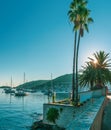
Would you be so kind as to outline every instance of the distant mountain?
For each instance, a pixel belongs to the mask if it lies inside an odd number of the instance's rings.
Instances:
[[[44,84],[50,80],[39,80],[35,81],[27,82],[16,87],[19,88],[32,89],[36,88],[36,86],[40,86],[40,85]]]
[[[0,86],[0,88],[11,88],[11,86]]]
[[[52,89],[51,87],[51,83],[52,85],[54,89],[54,90],[59,91],[57,90],[62,91],[70,91],[71,89],[72,78],[72,74],[65,74],[67,75],[63,75],[52,80],[53,81],[49,80],[41,80],[28,82],[24,84],[22,84],[16,87],[18,88],[31,89],[35,89],[39,91],[43,90]]]

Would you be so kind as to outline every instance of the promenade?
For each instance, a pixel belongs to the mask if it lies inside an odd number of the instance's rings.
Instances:
[[[104,110],[103,117],[102,126],[102,130],[111,130],[111,97],[110,95],[110,99],[109,99],[107,104]]]
[[[100,121],[101,117],[102,111],[100,111],[101,107],[104,101],[104,97],[99,97],[101,98],[95,98],[93,102],[92,103],[88,103],[86,106],[85,110],[78,115],[78,117],[73,120],[72,121],[67,127],[66,130],[100,130],[101,128],[101,124],[100,126],[101,120]],[[99,110],[100,112],[98,113]],[[107,130],[106,128],[105,130]],[[97,122],[99,123],[96,123]]]

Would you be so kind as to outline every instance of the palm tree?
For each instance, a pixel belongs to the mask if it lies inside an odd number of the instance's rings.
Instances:
[[[111,61],[111,59],[109,58],[109,53],[105,53],[104,51],[100,51],[93,54],[94,58],[89,58],[91,63],[93,63],[94,61],[96,61],[96,66],[97,68],[107,68],[110,69],[111,68],[111,62],[110,61]],[[95,59],[94,58],[95,58]]]
[[[87,1],[83,0],[73,0],[73,1],[70,6],[70,9],[68,13],[70,21],[74,24],[73,31],[75,32],[74,49],[73,64],[73,69],[72,84],[72,101],[74,101],[76,97],[76,104],[78,104],[78,55],[79,51],[80,37],[83,37],[84,33],[84,30],[88,31],[88,24],[93,21],[92,18],[89,18],[90,10],[89,11],[86,7],[87,3]],[[77,36],[78,38],[78,43],[77,40]],[[76,89],[76,93],[75,91]]]
[[[111,66],[111,59],[109,57],[109,53],[105,53],[104,51],[101,51],[97,52],[93,54],[94,58],[90,58],[89,56],[89,60],[91,61],[86,62],[86,66],[81,68],[84,68],[81,71],[82,74],[81,74],[79,78],[79,82],[80,86],[85,86],[87,85],[91,87],[89,88],[93,89],[94,86],[97,86],[101,87],[105,86],[106,83],[111,82],[111,70],[110,72]]]
[[[73,63],[73,68],[72,81],[72,100],[74,103],[75,97],[75,92],[76,84],[75,79],[76,81],[75,77],[75,73],[76,61],[75,63],[76,55],[76,48],[77,34],[76,26],[77,24],[77,12],[76,14],[77,10],[76,12],[77,9],[78,1],[74,1],[74,0],[73,1],[70,5],[70,9],[68,13],[70,21],[74,24],[73,31],[75,31],[74,38],[74,50]]]
[[[81,67],[84,69],[80,70],[81,73],[83,73],[79,75],[79,85],[84,87],[85,86],[90,86],[90,89],[92,89],[95,84],[95,71],[94,67],[90,64],[87,63],[85,67]]]
[[[90,13],[90,9],[89,11],[86,7],[83,6],[80,6],[78,10],[79,10],[79,18],[80,16],[79,20],[80,19],[78,27],[79,29],[78,41],[77,46],[77,50],[76,54],[77,52],[76,57],[76,104],[78,104],[78,58],[79,50],[80,42],[80,38],[84,36],[84,31],[85,29],[88,33],[89,32],[88,25],[88,24],[93,22],[93,20],[90,16],[89,18]]]

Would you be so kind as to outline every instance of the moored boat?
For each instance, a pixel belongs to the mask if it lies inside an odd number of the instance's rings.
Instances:
[[[11,88],[6,88],[5,87],[4,92],[8,94],[9,93],[15,93],[15,90]]]
[[[26,96],[27,94],[27,93],[21,90],[20,90],[16,92],[15,95],[16,96]]]

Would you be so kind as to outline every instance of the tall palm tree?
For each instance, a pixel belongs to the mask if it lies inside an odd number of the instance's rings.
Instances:
[[[73,31],[75,31],[74,38],[74,48],[73,63],[73,67],[72,82],[72,100],[74,103],[75,97],[76,82],[74,81],[76,81],[75,77],[75,73],[76,69],[75,70],[76,64],[76,60],[75,62],[76,56],[76,49],[77,35],[77,28],[76,30],[77,22],[77,9],[78,1],[76,0],[75,1],[73,0],[73,1],[70,5],[70,9],[68,13],[70,21],[74,24]]]
[[[88,24],[93,21],[92,18],[89,18],[90,10],[89,11],[86,7],[87,3],[87,1],[83,0],[73,0],[73,1],[70,6],[70,9],[68,13],[70,20],[74,25],[73,30],[75,33],[74,48],[73,66],[73,70],[72,83],[72,100],[74,101],[75,98],[76,100],[76,104],[78,104],[78,55],[79,51],[80,37],[83,37],[84,33],[84,30],[88,31]],[[77,36],[78,38],[78,43],[77,40]],[[76,89],[76,93],[75,91]]]
[[[85,5],[85,1],[84,3],[83,0],[73,0],[71,4],[70,5],[70,9],[68,13],[70,21],[74,24],[73,31],[75,32],[74,37],[74,50],[73,63],[73,67],[72,82],[72,101],[76,100],[75,99],[76,93],[75,94],[76,90],[75,92],[76,86],[76,74],[75,76],[76,72],[76,53],[77,39],[77,33],[79,20],[78,13],[78,7],[81,5]]]
[[[79,50],[80,42],[80,38],[84,36],[84,31],[85,29],[88,33],[89,32],[88,25],[88,24],[93,22],[93,20],[90,16],[89,18],[90,13],[90,9],[89,11],[86,7],[83,6],[80,6],[78,10],[79,14],[78,12],[80,18],[79,19],[79,28],[78,26],[79,30],[78,41],[77,46],[77,50],[76,54],[77,52],[76,57],[76,104],[78,104],[78,58]]]
[[[84,68],[81,71],[82,74],[80,75],[79,79],[79,83],[81,86],[85,86],[87,85],[91,87],[89,88],[93,89],[94,86],[98,86],[102,87],[105,86],[106,83],[111,82],[111,70],[110,72],[111,66],[111,59],[109,57],[109,53],[105,53],[104,51],[101,51],[97,52],[93,54],[94,58],[90,58],[89,56],[89,60],[91,61],[86,62],[86,66],[81,68]],[[95,61],[96,59],[96,63]]]

